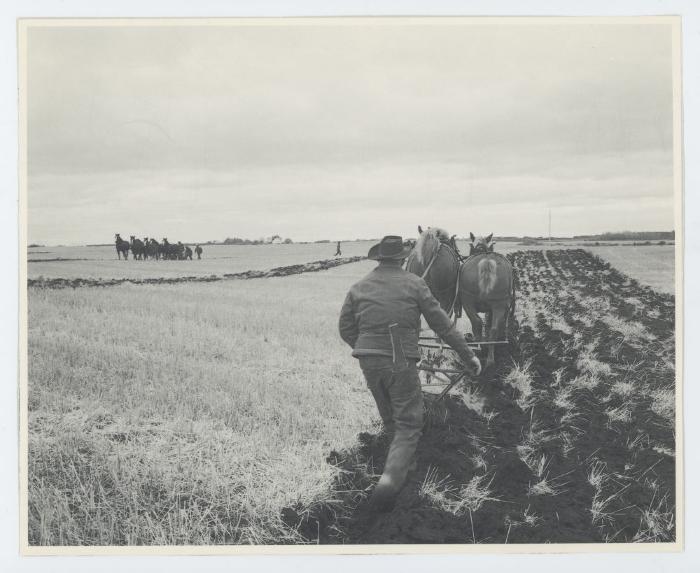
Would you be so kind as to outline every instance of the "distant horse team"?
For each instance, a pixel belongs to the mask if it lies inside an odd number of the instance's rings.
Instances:
[[[484,341],[484,324],[478,313],[486,313],[486,341],[492,342],[505,338],[506,322],[513,312],[515,295],[512,266],[506,257],[493,251],[495,244],[492,240],[493,234],[477,238],[470,232],[470,254],[465,257],[459,253],[454,235],[450,236],[444,229],[430,228],[424,231],[419,225],[419,237],[406,263],[406,270],[424,278],[444,310],[458,318],[463,308],[470,321],[475,342]],[[494,365],[494,345],[489,345],[487,367]]]
[[[145,260],[149,259],[156,260],[193,260],[193,250],[189,246],[184,244],[179,241],[176,243],[170,243],[167,238],[163,238],[160,243],[155,239],[146,237],[142,240],[130,235],[130,241],[123,240],[118,232],[115,236],[115,243],[117,254],[119,259],[123,257],[126,261],[130,250],[135,260]],[[200,260],[203,252],[201,245],[196,245],[194,252],[197,256]]]

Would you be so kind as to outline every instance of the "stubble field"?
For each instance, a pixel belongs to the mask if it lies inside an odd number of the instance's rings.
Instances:
[[[417,469],[392,514],[378,518],[365,512],[364,499],[380,472],[384,453],[375,407],[356,364],[336,333],[337,312],[349,286],[374,266],[366,261],[293,276],[217,282],[48,289],[29,288],[29,543],[57,545],[296,543],[488,543],[669,541],[675,539],[675,373],[674,298],[623,275],[585,250],[512,251],[518,278],[517,325],[511,324],[511,346],[498,357],[498,366],[452,394],[443,404],[429,404]],[[646,268],[656,268],[649,257],[673,259],[672,247],[653,247],[652,255],[625,246],[626,259],[645,256]],[[123,268],[150,265],[150,261],[122,261]],[[72,262],[51,262],[52,269]]]

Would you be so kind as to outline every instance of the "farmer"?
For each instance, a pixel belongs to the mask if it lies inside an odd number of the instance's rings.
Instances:
[[[202,247],[200,245],[196,245],[195,252],[197,256],[198,259],[201,259],[201,255],[203,251]]]
[[[340,244],[341,245],[340,241],[337,242],[336,252],[334,256],[342,256],[341,248]]]
[[[383,473],[370,499],[371,506],[378,511],[387,511],[391,508],[406,479],[408,472],[415,467],[414,456],[422,432],[423,418],[423,398],[416,364],[420,356],[418,344],[421,314],[425,317],[430,327],[457,352],[460,358],[476,376],[482,371],[480,363],[441,307],[422,278],[404,270],[401,265],[411,250],[399,236],[387,236],[369,250],[368,258],[380,261],[376,268],[352,287],[347,295],[340,314],[339,329],[342,339],[353,348],[352,355],[358,359],[368,386],[374,397],[386,432],[392,439]],[[400,349],[396,349],[389,330],[389,325],[397,324]],[[406,360],[398,360],[403,355]]]

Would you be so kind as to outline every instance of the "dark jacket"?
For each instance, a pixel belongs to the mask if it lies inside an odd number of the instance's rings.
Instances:
[[[420,329],[420,315],[424,315],[430,327],[457,352],[465,364],[474,356],[464,337],[460,335],[422,278],[399,267],[379,264],[373,271],[351,287],[347,295],[340,314],[339,329],[341,338],[353,348],[353,356],[381,355],[393,356],[388,326],[395,323],[399,325],[402,345],[406,357],[419,359],[420,355],[418,340]]]

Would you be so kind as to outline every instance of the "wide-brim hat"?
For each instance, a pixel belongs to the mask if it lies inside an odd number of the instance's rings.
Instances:
[[[380,242],[371,247],[368,254],[368,259],[377,260],[389,259],[398,260],[407,258],[413,248],[409,245],[405,246],[401,236],[394,236],[390,235],[384,237]]]

